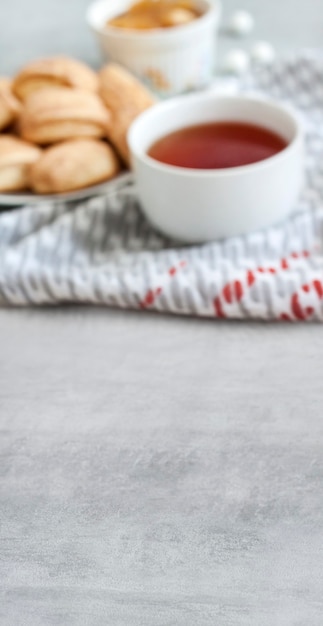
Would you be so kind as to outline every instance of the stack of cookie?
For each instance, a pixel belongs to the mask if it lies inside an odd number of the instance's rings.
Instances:
[[[68,192],[91,186],[115,177],[124,166],[129,167],[129,155],[126,137],[129,126],[136,116],[154,103],[153,96],[131,75],[118,65],[109,64],[98,74],[79,61],[64,56],[31,62],[13,79],[0,79],[0,192],[15,192],[29,189],[36,193],[51,194]]]

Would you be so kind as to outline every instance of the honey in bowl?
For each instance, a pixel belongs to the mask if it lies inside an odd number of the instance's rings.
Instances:
[[[120,28],[140,30],[150,30],[160,28],[169,28],[186,24],[201,16],[202,14],[192,0],[140,0],[134,4],[125,12],[109,20],[106,25]]]
[[[220,121],[186,127],[168,134],[155,142],[149,149],[147,155],[158,161],[173,166],[196,169],[219,169],[232,168],[252,164],[269,158],[277,154],[287,147],[287,142],[281,136],[270,130],[260,126],[248,123],[235,121]]]

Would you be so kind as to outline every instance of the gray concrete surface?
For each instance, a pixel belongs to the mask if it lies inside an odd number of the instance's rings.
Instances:
[[[222,323],[86,308],[69,307],[56,309],[0,311],[0,522],[1,626],[322,626],[323,609],[323,449],[322,372],[323,336],[321,326]],[[95,62],[96,52],[82,24],[85,1],[12,1],[0,5],[0,72],[9,71],[36,54],[66,51]],[[318,0],[291,2],[244,1],[259,14],[259,35],[276,39],[278,46],[319,45],[323,27],[323,8]],[[227,1],[227,11],[237,4]]]

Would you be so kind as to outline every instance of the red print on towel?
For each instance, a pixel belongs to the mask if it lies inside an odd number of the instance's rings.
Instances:
[[[300,253],[293,252],[288,258],[282,258],[277,266],[264,267],[260,266],[254,270],[247,270],[244,278],[240,280],[235,280],[224,285],[219,295],[216,296],[213,303],[215,315],[221,318],[227,317],[226,308],[229,305],[241,302],[248,291],[254,284],[259,276],[267,273],[273,275],[279,272],[288,270],[292,267],[294,260],[309,257],[309,251],[303,251]],[[323,297],[323,283],[318,280],[313,280],[312,283],[304,285],[296,292],[291,296],[289,304],[289,312],[281,312],[280,319],[288,321],[295,320],[304,320],[309,318],[314,312],[313,297],[316,305]],[[307,295],[308,302],[304,301]]]
[[[315,310],[313,303],[316,305],[323,299],[323,286],[322,281],[314,280],[308,284],[304,284],[299,290],[292,294],[290,304],[292,315],[290,318],[287,314],[282,314],[282,319],[289,320],[295,319],[296,320],[305,320],[311,317]]]
[[[153,305],[157,297],[162,293],[164,285],[158,287],[154,289],[149,289],[146,293],[144,297],[140,302],[139,305],[141,309],[145,309]],[[176,265],[169,267],[166,278],[167,284],[170,278],[175,277],[178,272],[186,266],[186,261],[182,261]],[[165,283],[165,277],[163,282]]]
[[[244,273],[240,271],[240,276],[225,284],[213,301],[213,311],[217,318],[235,317],[239,311],[235,308],[237,304],[242,303],[244,298],[261,277],[267,274],[272,276],[295,268],[295,262],[310,257],[309,251],[303,251],[299,253],[294,252],[269,266],[260,266],[254,269],[248,269]],[[280,312],[276,312],[277,318],[286,321],[308,320],[318,309],[323,299],[323,279],[313,279],[302,286],[286,299],[281,298],[282,303]],[[138,303],[141,309],[153,308],[156,300],[174,277],[188,264],[185,260],[170,267],[160,278],[159,284],[155,287],[149,289]],[[239,312],[243,315],[243,310]]]

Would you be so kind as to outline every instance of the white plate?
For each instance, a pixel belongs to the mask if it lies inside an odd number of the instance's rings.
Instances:
[[[117,192],[119,188],[123,187],[132,182],[133,178],[132,174],[130,172],[126,172],[109,181],[76,191],[63,194],[45,195],[24,192],[16,193],[0,193],[0,206],[13,206],[37,204],[44,202],[44,201],[69,202],[88,199],[93,196],[99,196]]]

